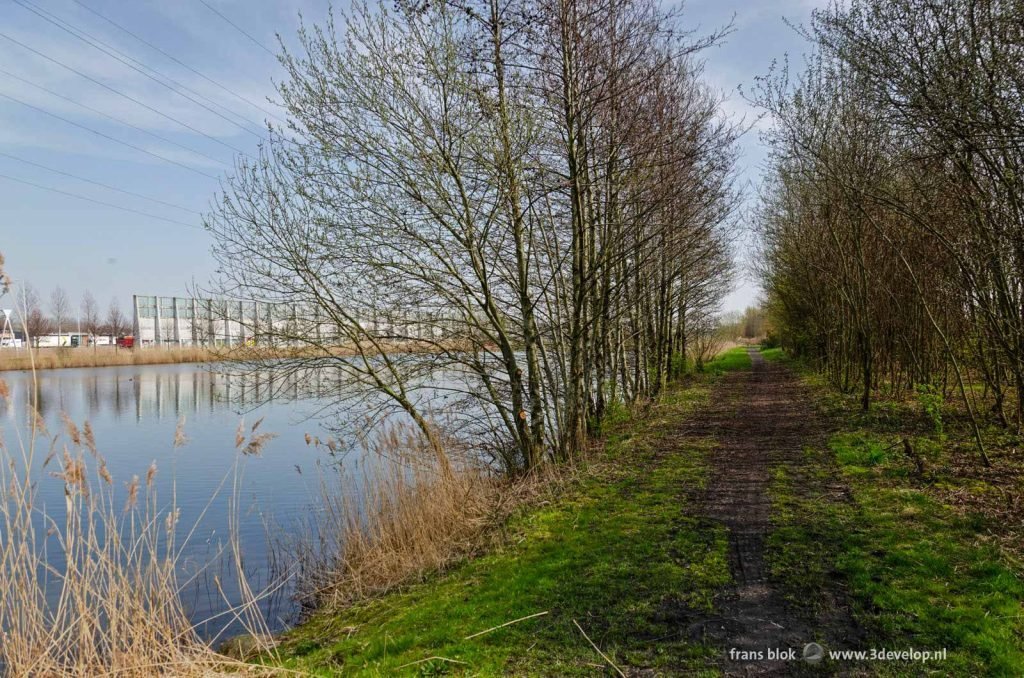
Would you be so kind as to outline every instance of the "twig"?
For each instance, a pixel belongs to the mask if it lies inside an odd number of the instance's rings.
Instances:
[[[488,633],[516,623],[538,617],[549,614],[549,611],[544,611],[513,620],[501,624],[465,637],[464,640],[468,640]]]
[[[463,665],[467,665],[469,663],[440,656],[433,656],[407,663],[396,668],[400,669],[435,660],[439,660],[450,663]]]
[[[626,678],[626,677],[622,670],[603,652],[600,649],[590,638],[574,618],[573,622],[582,634],[590,644],[600,655],[622,678]]]

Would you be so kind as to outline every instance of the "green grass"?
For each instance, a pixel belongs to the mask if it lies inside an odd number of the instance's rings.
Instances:
[[[524,511],[510,521],[503,547],[424,583],[335,614],[321,614],[283,639],[283,666],[320,675],[565,675],[595,675],[605,662],[574,626],[575,619],[597,645],[619,665],[654,668],[657,672],[714,674],[718,650],[685,638],[686,614],[711,609],[714,592],[729,581],[724,530],[694,517],[689,505],[706,481],[704,459],[709,443],[687,445],[666,438],[707,394],[700,385],[685,389],[675,388],[640,421],[619,417],[604,449],[581,479],[548,504]],[[548,613],[468,640],[464,637],[542,611]],[[739,357],[728,357],[724,364],[738,365]]]
[[[685,637],[688,622],[713,609],[715,594],[729,582],[726,535],[721,527],[700,519],[697,503],[708,474],[704,459],[713,441],[683,441],[671,435],[707,396],[707,384],[726,372],[750,368],[745,348],[735,348],[705,365],[708,376],[689,388],[672,387],[662,402],[639,419],[619,409],[609,418],[607,443],[578,480],[561,488],[558,497],[518,512],[504,528],[502,547],[425,582],[335,614],[322,614],[287,636],[281,648],[283,666],[319,675],[608,675],[608,666],[574,626],[574,619],[619,666],[652,669],[659,675],[716,675],[721,650]],[[772,575],[792,605],[810,619],[819,619],[822,641],[834,603],[817,592],[842,590],[865,636],[847,640],[858,648],[948,650],[947,660],[928,664],[892,663],[819,667],[818,674],[853,669],[872,675],[1024,675],[1024,583],[1014,565],[987,536],[995,526],[982,517],[953,510],[940,499],[953,480],[945,473],[953,433],[936,434],[914,404],[875,403],[868,413],[852,414],[845,397],[825,390],[811,377],[822,408],[843,414],[827,446],[807,447],[802,462],[777,465],[772,471],[773,530],[768,537],[768,560]],[[907,434],[928,464],[929,476],[921,479],[896,442]],[[465,636],[541,612],[547,613],[467,640]],[[780,350],[764,350],[768,360],[787,360]]]
[[[726,372],[750,369],[752,363],[749,355],[745,347],[739,346],[725,351],[709,362],[704,367],[704,371],[711,374],[718,374]]]
[[[782,362],[787,360],[788,358],[782,348],[777,347],[775,348],[760,349],[761,354],[766,360],[776,362]]]
[[[769,560],[773,575],[783,583],[793,603],[813,614],[821,601],[807,593],[823,589],[829,580],[839,576],[847,582],[854,612],[867,634],[863,647],[948,649],[948,658],[940,664],[873,663],[870,672],[883,675],[916,675],[929,669],[947,675],[1024,676],[1024,626],[1022,622],[1024,583],[996,547],[983,540],[988,525],[980,516],[958,514],[929,495],[914,479],[900,448],[870,430],[855,428],[832,436],[828,450],[807,449],[808,463],[795,468],[777,467],[772,487],[775,529],[769,538]],[[830,479],[837,475],[851,487],[848,501],[827,493]]]

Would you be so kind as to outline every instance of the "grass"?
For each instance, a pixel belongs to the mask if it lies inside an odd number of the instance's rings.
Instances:
[[[824,613],[825,601],[807,593],[825,589],[828,581],[844,580],[853,610],[868,637],[859,643],[863,647],[948,649],[948,658],[940,664],[871,663],[870,672],[882,675],[907,675],[939,670],[946,675],[1024,675],[1024,587],[1019,564],[992,536],[1006,528],[988,515],[948,503],[951,496],[980,489],[977,481],[962,483],[951,470],[958,432],[951,438],[928,431],[928,424],[910,403],[880,403],[865,415],[852,413],[850,403],[821,392],[822,402],[838,406],[838,431],[830,437],[827,448],[807,448],[805,464],[776,467],[772,487],[774,530],[769,537],[769,560],[773,575],[782,583],[792,602],[812,615]],[[899,442],[906,435],[926,461],[926,474],[922,476]],[[837,491],[837,480],[848,489],[848,493]]]
[[[0,371],[120,366],[129,365],[173,364],[177,363],[206,362],[217,359],[218,353],[201,347],[154,348],[144,349],[126,349],[114,347],[83,347],[72,348],[0,349]]]
[[[704,386],[675,387],[641,419],[619,421],[578,479],[562,483],[549,499],[517,512],[506,524],[501,545],[485,555],[391,595],[338,610],[323,612],[281,639],[282,666],[319,675],[496,675],[501,674],[588,675],[611,668],[582,632],[615,664],[672,672],[711,672],[718,650],[684,637],[687,611],[711,609],[714,591],[729,581],[724,530],[692,516],[690,503],[707,478],[703,459],[710,443],[695,442],[682,449],[668,436],[707,394]],[[734,353],[713,363],[715,372],[736,368],[741,362]]]
[[[749,369],[751,366],[751,359],[745,346],[738,346],[729,349],[720,354],[716,358],[705,365],[704,371],[711,374],[718,374],[730,371]]]

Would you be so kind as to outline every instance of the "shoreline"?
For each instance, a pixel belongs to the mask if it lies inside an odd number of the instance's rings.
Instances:
[[[210,348],[201,346],[129,348],[121,348],[110,346],[73,348],[69,347],[0,349],[0,372],[105,367],[198,363],[259,361],[317,356],[349,357],[359,353],[351,346],[285,348],[239,346]],[[444,344],[408,341],[391,341],[386,346],[388,353],[418,352],[434,352],[457,350],[461,347],[455,341]]]
[[[90,347],[74,348],[63,347],[59,348],[0,349],[0,372],[84,368],[193,363],[203,363],[226,359],[224,354],[210,349],[195,347],[131,349],[112,347]]]
[[[970,456],[969,429],[954,418],[942,434],[921,430],[917,403],[889,401],[898,426],[919,445],[934,444],[924,471],[892,446],[894,420],[861,415],[856,397],[838,396],[778,348],[761,350],[758,367],[742,345],[720,355],[701,373],[675,382],[654,402],[616,418],[582,465],[555,487],[541,487],[495,524],[487,525],[494,539],[445,567],[424,572],[362,599],[321,607],[289,631],[260,639],[234,639],[220,648],[239,660],[302,675],[543,675],[727,673],[738,666],[771,667],[770,658],[740,663],[729,652],[738,638],[757,637],[757,647],[801,647],[807,637],[830,648],[907,647],[941,648],[944,675],[1019,675],[1024,657],[1016,613],[1024,585],[1012,546],[1015,534],[994,489],[1007,482],[999,471],[981,479],[961,462]],[[735,609],[738,589],[757,586],[772,592],[771,615]],[[755,505],[732,502],[738,474],[760,484],[761,497]],[[828,659],[825,669],[875,673],[862,659]],[[915,663],[905,657],[893,662],[886,675],[914,674]],[[764,541],[746,545],[744,529],[769,525]],[[746,580],[742,567],[759,560],[758,581]],[[743,546],[754,558],[735,556]],[[807,590],[824,592],[807,600]]]

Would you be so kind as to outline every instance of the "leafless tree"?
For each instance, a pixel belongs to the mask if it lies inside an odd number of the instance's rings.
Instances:
[[[1019,429],[1024,423],[1024,233],[1024,145],[1024,64],[1019,57],[1024,31],[1020,3],[989,0],[857,0],[818,11],[806,35],[818,51],[807,72],[791,81],[785,72],[763,80],[759,100],[777,123],[767,138],[773,149],[773,173],[762,202],[763,273],[770,311],[786,344],[816,360],[841,389],[859,389],[866,409],[874,392],[919,389],[958,393],[971,416],[982,462],[987,462],[975,412],[987,409],[997,423]],[[983,394],[965,385],[973,377],[985,384]]]
[[[10,290],[11,281],[4,268],[5,261],[1,252],[0,254],[0,295],[5,294]]]
[[[27,341],[38,347],[40,337],[52,331],[52,324],[43,311],[38,294],[30,283],[24,282],[19,297],[16,301],[20,322],[27,335]]]
[[[66,322],[69,320],[71,312],[71,302],[65,290],[61,287],[57,285],[52,292],[50,298],[50,312],[57,331],[58,339],[58,345],[60,345],[60,337]]]
[[[90,342],[95,345],[95,337],[99,332],[101,321],[99,315],[99,309],[96,300],[89,291],[85,291],[82,297],[80,311],[80,317],[83,329],[89,334]]]
[[[129,328],[129,324],[127,319],[118,303],[116,298],[112,298],[109,305],[105,319],[106,332],[110,335],[111,339],[115,341],[120,337],[125,335]]]

